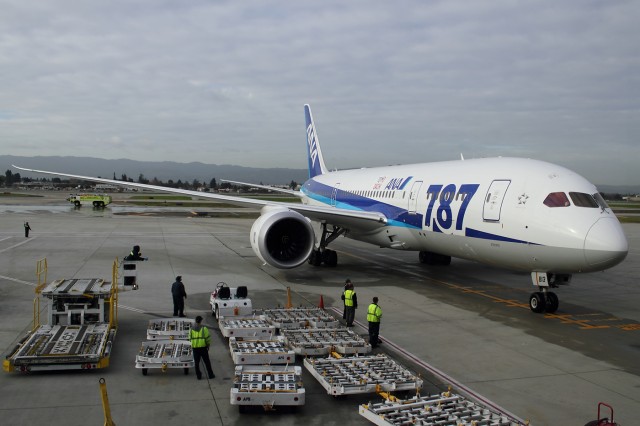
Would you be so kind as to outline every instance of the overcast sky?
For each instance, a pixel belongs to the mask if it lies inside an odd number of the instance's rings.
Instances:
[[[302,104],[310,102],[327,166],[332,169],[445,160],[497,156],[521,156],[550,161],[571,168],[597,184],[640,184],[640,1],[452,1],[220,1],[206,0],[0,1],[0,145],[3,154],[24,156],[65,155],[157,161],[199,162],[260,167],[306,168],[306,137]]]

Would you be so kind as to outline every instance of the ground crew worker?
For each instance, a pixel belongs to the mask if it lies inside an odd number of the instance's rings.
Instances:
[[[377,347],[380,342],[379,338],[380,320],[382,316],[382,311],[378,304],[378,297],[373,297],[373,301],[369,306],[367,312],[367,319],[369,327],[369,342],[373,348]]]
[[[202,378],[200,367],[200,360],[203,359],[208,375],[208,379],[213,379],[215,375],[212,370],[208,352],[211,342],[211,336],[207,327],[200,325],[203,319],[200,315],[195,318],[195,324],[191,329],[189,333],[189,339],[191,343],[194,359],[196,374],[198,381]]]
[[[29,238],[29,231],[31,230],[30,226],[28,222],[24,222],[24,225],[25,237]]]
[[[352,327],[355,315],[355,309],[357,309],[357,296],[354,290],[354,287],[350,280],[347,279],[345,285],[345,291],[343,292],[342,299],[344,300],[345,312],[345,318],[347,327]]]
[[[124,260],[131,261],[144,261],[149,259],[141,256],[140,247],[139,245],[135,245],[128,256],[126,256]]]
[[[185,317],[184,312],[184,300],[187,296],[185,288],[181,276],[177,276],[175,282],[172,284],[171,291],[173,299],[173,316]]]

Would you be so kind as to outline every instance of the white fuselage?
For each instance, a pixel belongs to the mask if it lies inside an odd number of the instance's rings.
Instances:
[[[628,245],[618,220],[599,195],[595,186],[579,175],[561,166],[534,160],[514,158],[491,158],[474,160],[454,161],[331,172],[316,176],[305,183],[302,190],[309,205],[335,206],[344,209],[380,212],[387,218],[387,226],[375,228],[351,226],[345,236],[384,247],[429,252],[478,261],[512,269],[561,273],[587,272],[606,269],[622,261],[627,254]]]

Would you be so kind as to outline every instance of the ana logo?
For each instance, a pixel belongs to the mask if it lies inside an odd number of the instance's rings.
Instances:
[[[385,190],[403,190],[406,185],[412,178],[412,176],[408,176],[410,177],[402,178],[391,178],[391,179],[387,185],[386,184]]]
[[[313,124],[310,124],[307,128],[307,136],[309,152],[312,164],[315,168],[316,159],[318,154],[317,149],[317,144],[316,135],[314,129]]]

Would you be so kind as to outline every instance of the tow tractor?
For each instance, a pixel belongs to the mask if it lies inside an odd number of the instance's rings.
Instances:
[[[223,282],[219,282],[216,287],[215,291],[211,293],[210,300],[210,304],[213,316],[219,320],[223,317],[244,316],[249,316],[253,312],[251,299],[248,297],[247,286],[239,286],[233,289]]]
[[[34,301],[34,312],[33,329],[24,337],[3,362],[3,368],[5,372],[19,371],[89,369],[106,368],[109,364],[109,359],[117,328],[117,284],[117,277],[110,283],[98,278],[74,279],[58,279],[47,285],[46,281],[36,287],[36,297]],[[47,324],[40,324],[40,298],[47,302]],[[38,263],[38,271],[43,260],[46,269],[46,258]]]

